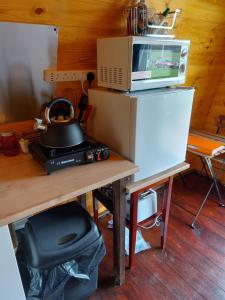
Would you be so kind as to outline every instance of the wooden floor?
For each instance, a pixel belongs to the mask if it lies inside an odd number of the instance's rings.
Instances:
[[[106,228],[107,218],[101,219],[101,227],[104,237],[107,249],[107,254],[100,266],[99,285],[99,289],[89,300],[103,300],[118,299],[122,300],[173,299],[207,299],[220,300],[225,299],[225,208],[218,207],[215,194],[211,195],[205,207],[200,216],[195,231],[188,226],[191,222],[195,213],[209,186],[209,180],[196,174],[190,174],[185,177],[186,189],[180,180],[175,181],[173,196],[173,201],[170,214],[167,247],[164,255],[160,249],[159,228],[143,232],[146,240],[150,241],[152,249],[143,252],[136,255],[137,260],[136,265],[131,271],[128,270],[126,274],[126,283],[121,287],[112,287],[112,231]],[[225,195],[225,189],[222,194]]]

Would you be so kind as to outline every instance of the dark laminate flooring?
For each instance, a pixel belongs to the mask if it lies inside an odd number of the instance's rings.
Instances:
[[[114,287],[112,284],[112,231],[106,227],[108,217],[103,218],[100,222],[100,226],[103,233],[107,249],[107,254],[100,266],[99,275],[99,289],[89,300],[108,299],[132,300],[163,299],[207,299],[220,300],[225,299],[225,209],[218,206],[217,200],[214,190],[206,204],[206,205],[199,218],[196,229],[192,229],[188,226],[191,222],[194,214],[198,208],[208,188],[210,183],[209,179],[196,174],[189,174],[185,176],[186,187],[185,188],[179,178],[175,181],[172,199],[172,204],[169,222],[167,245],[165,253],[162,253],[159,248],[160,242],[160,233],[158,228],[142,232],[146,240],[150,242],[152,248],[136,255],[136,266],[131,270],[126,272],[126,283],[120,287]],[[223,197],[225,194],[225,190],[223,190]]]

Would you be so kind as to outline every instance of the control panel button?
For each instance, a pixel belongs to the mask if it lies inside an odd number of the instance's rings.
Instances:
[[[101,154],[101,159],[103,160],[107,160],[108,159],[110,155],[110,151],[108,149],[104,149],[102,150],[100,156]]]
[[[181,53],[181,57],[183,57],[187,56],[188,53],[188,49],[183,49]]]
[[[181,64],[179,68],[180,73],[184,73],[185,71],[185,64]]]
[[[103,148],[99,149],[95,152],[95,159],[98,161],[105,160],[109,158],[110,154],[110,153],[109,149]]]
[[[96,159],[98,161],[102,160],[101,157],[101,152],[99,152],[101,151],[97,152]]]

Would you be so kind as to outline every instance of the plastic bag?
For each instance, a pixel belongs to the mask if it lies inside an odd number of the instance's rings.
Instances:
[[[51,268],[41,270],[43,269],[34,268],[28,265],[23,253],[23,241],[19,244],[16,255],[24,287],[27,300],[64,300],[64,287],[72,277],[78,279],[78,284],[80,280],[85,281],[89,280],[91,275],[94,271],[105,255],[106,252],[102,237],[101,237],[88,247],[83,250],[81,254],[76,256],[68,261],[62,263],[62,264],[54,266]]]

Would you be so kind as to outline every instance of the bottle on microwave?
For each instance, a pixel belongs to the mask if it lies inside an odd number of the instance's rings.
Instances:
[[[186,40],[167,39],[161,38],[156,38],[145,36],[126,36],[122,37],[118,37],[98,39],[97,42],[97,58],[98,80],[98,86],[125,91],[132,91],[158,88],[181,84],[185,83],[188,60],[190,41]]]

